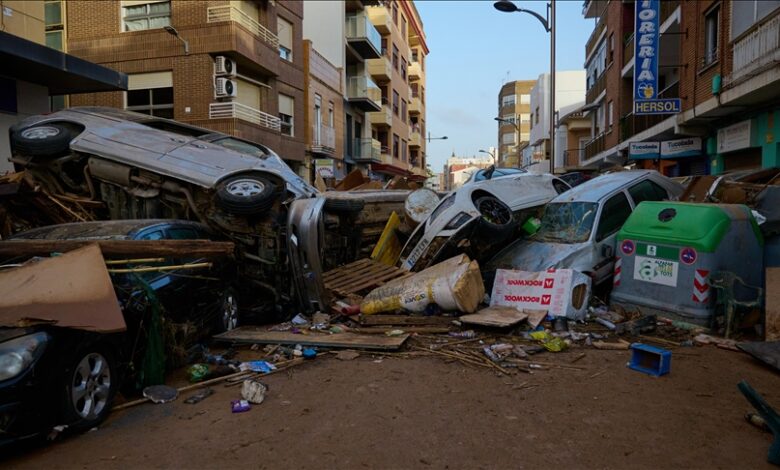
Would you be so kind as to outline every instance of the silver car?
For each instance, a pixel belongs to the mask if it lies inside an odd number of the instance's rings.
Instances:
[[[403,270],[418,271],[464,251],[473,259],[479,259],[488,255],[493,249],[512,237],[520,225],[530,218],[539,215],[544,205],[559,194],[568,190],[570,186],[558,178],[548,174],[521,173],[467,184],[444,198],[425,221],[416,228],[402,250],[400,264]]]
[[[636,205],[645,200],[676,200],[682,193],[684,187],[653,170],[634,170],[603,175],[588,181],[555,198],[546,206],[539,231],[528,239],[517,240],[498,253],[485,267],[483,274],[490,285],[496,269],[514,269],[528,271],[541,271],[551,268],[569,268],[591,275],[594,287],[611,278],[614,265],[615,242],[617,233]]]

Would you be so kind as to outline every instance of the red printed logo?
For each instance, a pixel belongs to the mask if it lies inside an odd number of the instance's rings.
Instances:
[[[552,278],[546,278],[544,281],[544,288],[547,289],[552,289],[554,285],[554,279]]]
[[[542,295],[541,304],[542,305],[549,305],[551,301],[551,295],[547,294],[546,295]]]
[[[548,273],[555,273],[556,271],[556,269],[554,268],[549,268],[545,271]]]
[[[542,281],[535,279],[528,280],[524,279],[509,279],[507,284],[511,286],[530,286],[535,287],[542,286]]]

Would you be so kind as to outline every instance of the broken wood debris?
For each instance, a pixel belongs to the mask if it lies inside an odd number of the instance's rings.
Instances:
[[[133,256],[156,257],[163,256],[197,258],[216,258],[233,256],[235,245],[231,242],[203,240],[47,240],[31,239],[29,240],[8,240],[0,242],[0,256],[12,257],[47,256],[52,253],[59,252],[66,252],[92,244],[99,244],[103,256]]]

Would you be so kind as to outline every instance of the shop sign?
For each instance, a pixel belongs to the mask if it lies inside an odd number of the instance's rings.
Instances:
[[[634,48],[635,52],[634,79],[634,115],[661,114],[672,114],[681,112],[681,100],[677,98],[658,99],[658,88],[659,28],[660,0],[638,0],[636,3]]]
[[[661,142],[660,152],[661,158],[675,158],[697,156],[701,154],[702,142],[700,137],[690,137],[687,138]]]
[[[660,152],[660,142],[633,142],[629,144],[629,159],[658,159]]]
[[[315,159],[315,172],[323,178],[334,178],[334,160],[327,158],[322,159]]]
[[[724,128],[719,129],[717,135],[717,152],[720,154],[751,147],[751,136],[752,124],[751,120],[746,120]]]

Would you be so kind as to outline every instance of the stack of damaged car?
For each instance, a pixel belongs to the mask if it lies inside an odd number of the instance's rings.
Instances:
[[[316,285],[313,290],[310,285],[322,270],[321,256],[329,255],[328,264],[349,262],[357,253],[341,248],[361,245],[346,236],[335,237],[342,244],[333,251],[322,246],[326,231],[343,232],[345,225],[360,231],[355,225],[364,203],[360,200],[331,202],[297,175],[271,149],[235,137],[161,118],[110,108],[81,107],[26,119],[11,129],[12,159],[18,170],[23,170],[48,192],[91,209],[95,219],[175,218],[198,221],[236,242],[241,272],[242,306],[257,312],[266,312],[270,309],[285,317],[298,309],[315,310],[324,302],[323,288]],[[324,212],[336,215],[325,221]]]
[[[472,259],[480,261],[486,259],[505,242],[516,239],[521,232],[520,228],[528,220],[539,216],[545,204],[553,198],[569,189],[568,184],[553,175],[518,172],[494,178],[489,174],[484,180],[467,184],[444,198],[425,222],[420,224],[409,238],[402,251],[400,265],[404,270],[419,271],[460,253],[465,253]]]
[[[613,276],[616,234],[633,210],[640,202],[676,199],[682,194],[683,186],[652,170],[633,170],[606,174],[587,181],[554,199],[546,206],[538,232],[528,239],[518,239],[505,248],[486,264],[483,273],[487,285],[492,286],[496,269],[513,269],[527,271],[542,271],[552,268],[573,269],[590,275],[594,286],[602,285]]]

